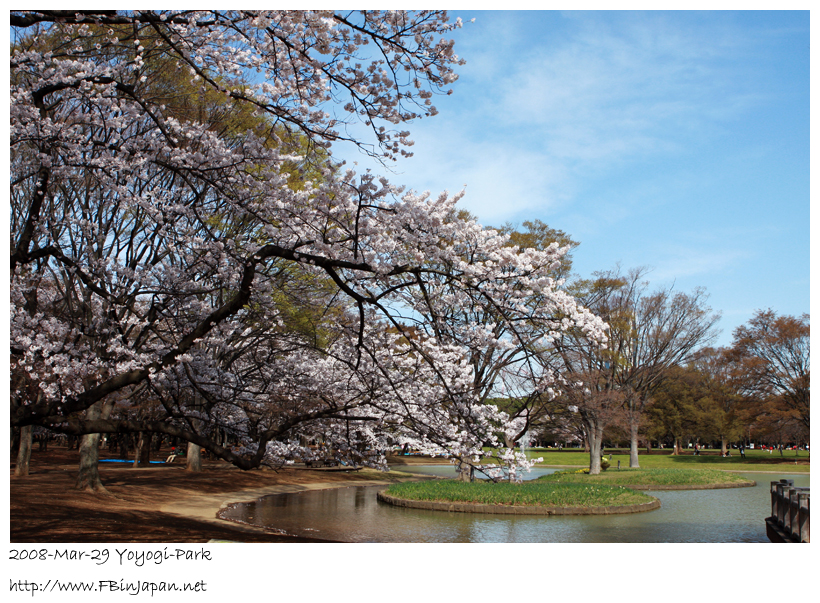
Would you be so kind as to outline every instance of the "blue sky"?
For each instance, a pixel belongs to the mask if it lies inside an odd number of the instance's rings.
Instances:
[[[456,52],[467,60],[451,96],[434,98],[440,115],[410,125],[415,156],[395,163],[390,181],[420,190],[468,191],[461,204],[487,226],[538,218],[582,243],[574,253],[575,272],[584,277],[619,264],[625,269],[649,265],[651,288],[674,284],[676,291],[706,287],[712,308],[722,312],[720,345],[730,345],[734,328],[748,321],[756,309],[771,308],[781,314],[799,315],[810,310],[809,135],[809,11],[777,12],[632,12],[484,11],[456,10],[466,26],[455,34]],[[372,166],[361,156],[345,154],[361,168]]]

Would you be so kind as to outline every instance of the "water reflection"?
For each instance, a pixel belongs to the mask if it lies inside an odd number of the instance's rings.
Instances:
[[[769,482],[783,478],[794,479],[796,486],[809,487],[809,475],[751,474],[741,474],[759,484],[754,488],[684,491],[657,491],[649,493],[662,501],[662,508],[651,512],[627,515],[560,517],[522,516],[518,517],[454,513],[397,508],[377,501],[375,495],[381,486],[343,488],[264,497],[253,503],[237,505],[223,514],[227,518],[270,527],[296,535],[351,542],[578,542],[599,543],[622,542],[768,542],[765,532],[764,518],[770,514]],[[454,470],[448,466],[412,467],[417,472],[450,476]],[[528,478],[556,470],[538,468]]]

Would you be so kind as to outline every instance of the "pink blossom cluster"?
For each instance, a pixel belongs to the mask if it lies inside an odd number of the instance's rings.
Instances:
[[[484,400],[494,384],[477,378],[478,365],[470,359],[489,350],[503,358],[496,382],[527,383],[544,392],[553,378],[533,370],[526,360],[566,329],[580,329],[591,341],[604,341],[604,324],[564,291],[552,274],[566,249],[521,249],[509,245],[507,237],[457,213],[458,195],[417,193],[369,173],[358,175],[334,163],[326,148],[343,139],[390,159],[406,152],[409,133],[388,128],[436,113],[430,99],[457,79],[453,68],[461,63],[444,34],[459,25],[442,12],[222,11],[12,11],[11,98],[11,321],[12,425],[38,424],[72,433],[146,430],[183,437],[242,467],[285,463],[327,453],[347,461],[382,466],[386,449],[401,444],[462,459],[481,458],[483,446],[497,444],[511,418]],[[84,410],[112,396],[119,402],[110,419],[84,420]],[[345,133],[357,121],[370,128],[370,138]],[[515,454],[503,457],[516,467],[526,463]],[[470,320],[476,308],[493,320]]]

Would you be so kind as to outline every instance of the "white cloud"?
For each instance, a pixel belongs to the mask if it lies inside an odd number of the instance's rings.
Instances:
[[[654,268],[651,275],[653,282],[665,282],[717,274],[725,273],[732,268],[737,266],[749,257],[748,253],[741,249],[733,248],[701,248],[695,245],[689,246],[678,246],[659,251],[651,263]]]
[[[689,136],[693,130],[702,135],[714,119],[724,117],[727,110],[736,111],[749,101],[742,94],[727,87],[726,77],[713,57],[715,45],[703,45],[700,40],[676,32],[650,31],[655,24],[644,23],[616,32],[602,25],[585,29],[560,48],[535,49],[523,59],[510,62],[515,65],[497,85],[498,94],[488,103],[494,114],[509,127],[527,128],[531,135],[540,135],[545,142],[543,151],[555,161],[612,161],[618,163],[626,158],[676,149],[676,138]]]
[[[556,40],[522,47],[514,16],[502,13],[493,44],[478,48],[480,40],[470,40],[464,53],[469,61],[452,97],[437,99],[441,115],[412,126],[415,157],[398,163],[396,180],[419,190],[460,190],[466,183],[468,193],[463,204],[487,223],[498,223],[536,212],[547,216],[572,201],[591,182],[600,181],[659,157],[673,158],[695,140],[707,140],[726,113],[741,111],[750,98],[739,91],[731,91],[713,59],[740,44],[732,35],[684,31],[679,24],[668,24],[665,17],[635,16],[614,24],[594,17],[571,17],[569,29]],[[628,211],[609,212],[609,218],[628,218]]]
[[[430,190],[434,193],[444,190],[455,192],[466,186],[467,193],[461,205],[480,217],[483,223],[498,225],[508,220],[515,220],[518,214],[551,213],[568,199],[566,169],[559,164],[547,162],[539,151],[510,140],[492,138],[476,141],[470,128],[451,123],[442,128],[432,124],[427,128],[416,130],[416,155],[400,164],[396,180],[418,190]]]

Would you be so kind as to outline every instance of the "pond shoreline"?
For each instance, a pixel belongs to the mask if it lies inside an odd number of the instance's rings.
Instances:
[[[346,488],[359,481],[374,484],[425,478],[417,474],[407,474],[411,464],[448,464],[446,460],[430,463],[430,459],[419,459],[414,463],[396,463],[391,466],[392,473],[379,473],[368,470],[353,474],[285,469],[278,472],[263,470],[244,472],[218,461],[205,461],[202,473],[186,472],[183,464],[135,468],[122,464],[101,464],[100,472],[108,493],[88,493],[74,489],[79,453],[61,446],[50,446],[47,451],[33,450],[29,477],[10,476],[10,542],[206,542],[211,539],[251,542],[284,542],[317,541],[309,538],[297,539],[215,517],[224,504],[253,500],[256,496],[308,490]],[[782,474],[788,470],[782,471],[759,471],[755,473]],[[158,456],[164,458],[166,450]]]
[[[589,542],[598,543],[669,543],[768,542],[761,519],[770,512],[768,483],[761,479],[754,488],[709,489],[648,492],[651,497],[660,501],[660,507],[649,512],[614,513],[615,509],[601,510],[594,514],[570,515],[571,511],[526,510],[502,503],[478,513],[463,506],[470,503],[444,502],[441,509],[431,505],[389,504],[383,493],[377,493],[385,487],[335,488],[264,498],[248,504],[237,505],[224,513],[226,518],[252,525],[263,526],[300,537],[313,536],[337,542],[446,543],[532,542],[549,543]],[[608,501],[589,500],[588,504],[608,505]],[[753,475],[744,475],[745,480],[753,481]],[[807,476],[802,481],[801,486],[808,486]]]

